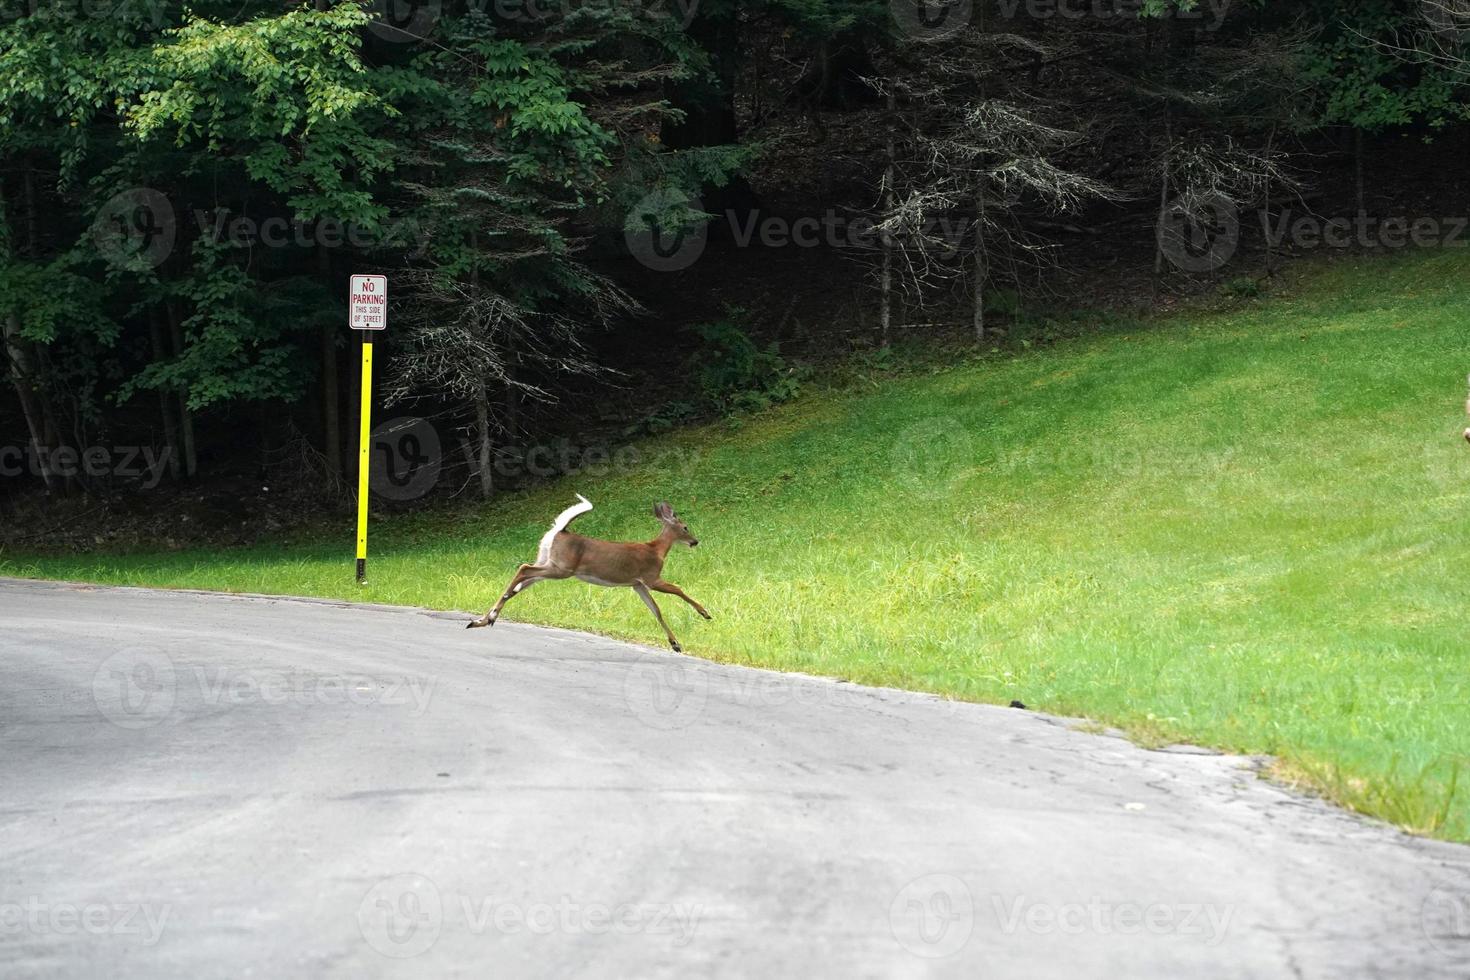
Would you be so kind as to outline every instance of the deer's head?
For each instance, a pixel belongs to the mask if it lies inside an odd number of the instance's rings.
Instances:
[[[683,521],[679,519],[667,502],[658,502],[653,509],[653,514],[664,526],[667,531],[672,534],[675,540],[687,543],[691,548],[697,546],[698,542]]]

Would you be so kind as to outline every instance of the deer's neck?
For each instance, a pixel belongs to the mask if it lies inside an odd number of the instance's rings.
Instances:
[[[673,532],[666,527],[651,543],[655,553],[660,563],[664,561],[669,551],[675,542],[675,538]]]

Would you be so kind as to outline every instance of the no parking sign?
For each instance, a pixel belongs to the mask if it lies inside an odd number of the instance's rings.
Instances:
[[[371,423],[371,375],[373,342],[370,333],[364,333],[362,347],[359,475],[356,578],[359,584],[365,584],[367,551],[367,526],[370,473]],[[382,331],[387,326],[387,283],[384,275],[351,275],[349,292],[350,328],[361,331]]]
[[[352,275],[350,286],[350,325],[352,329],[377,331],[385,329],[387,324],[387,288],[386,277],[381,275]]]

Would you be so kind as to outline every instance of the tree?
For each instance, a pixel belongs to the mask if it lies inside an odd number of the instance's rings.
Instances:
[[[624,291],[577,260],[588,239],[575,225],[579,216],[619,197],[619,184],[644,185],[627,177],[656,167],[658,127],[677,115],[659,91],[693,72],[697,54],[672,20],[635,9],[589,7],[524,24],[500,25],[476,11],[440,23],[444,46],[424,52],[393,81],[406,106],[398,139],[417,148],[412,174],[397,181],[423,245],[404,271],[414,297],[410,331],[398,364],[393,399],[451,395],[472,409],[472,462],[484,497],[493,494],[492,465],[496,435],[509,434],[514,422],[493,412],[495,390],[508,392],[507,406],[521,397],[549,398],[548,378],[595,371],[579,340],[585,325],[607,325],[638,308]]]
[[[1051,54],[1043,46],[1014,34],[990,32],[979,22],[946,34],[941,45],[900,40],[889,75],[869,82],[885,99],[887,126],[901,131],[902,152],[895,152],[890,138],[877,220],[881,265],[880,317],[886,325],[891,299],[887,283],[894,274],[919,304],[940,282],[968,277],[971,326],[977,343],[986,339],[985,293],[998,265],[1012,268],[1025,257],[1037,258],[1046,246],[1022,227],[1021,215],[1037,211],[1066,212],[1113,194],[1104,183],[1058,164],[1059,157],[1081,140],[1077,132],[1043,121],[1043,114],[1061,114],[1027,89],[1028,76],[1015,70],[1030,60]]]
[[[1303,79],[1320,93],[1319,124],[1349,126],[1352,132],[1357,210],[1366,213],[1364,134],[1375,134],[1394,126],[1423,125],[1434,131],[1470,118],[1470,101],[1466,97],[1463,63],[1463,31],[1470,9],[1460,0],[1427,0],[1418,4],[1399,0],[1352,0],[1321,5],[1313,10],[1322,27],[1305,47]]]

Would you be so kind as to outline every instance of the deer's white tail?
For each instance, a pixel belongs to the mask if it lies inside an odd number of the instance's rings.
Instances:
[[[593,509],[593,505],[583,495],[577,494],[579,503],[567,508],[559,514],[541,540],[539,546],[536,564],[543,566],[549,562],[551,550],[555,537],[569,525],[577,517]]]

